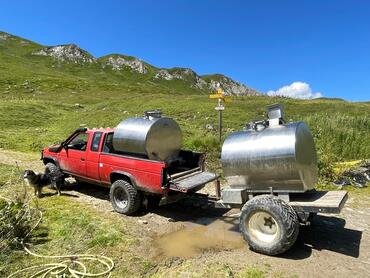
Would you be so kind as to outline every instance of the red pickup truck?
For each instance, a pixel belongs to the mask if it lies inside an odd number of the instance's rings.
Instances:
[[[118,212],[125,214],[131,214],[138,210],[144,200],[159,200],[164,196],[181,195],[199,190],[206,184],[219,178],[216,174],[204,171],[204,154],[184,150],[180,150],[176,157],[168,161],[153,160],[142,154],[134,154],[129,152],[117,151],[113,148],[113,141],[114,129],[95,129],[79,128],[63,142],[43,149],[41,157],[42,161],[51,172],[60,171],[67,176],[73,176],[76,180],[110,187],[110,198],[113,208]]]

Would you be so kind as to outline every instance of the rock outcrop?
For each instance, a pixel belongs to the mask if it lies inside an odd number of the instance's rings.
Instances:
[[[246,86],[243,84],[233,80],[230,78],[223,75],[217,74],[215,75],[209,75],[204,77],[204,78],[207,82],[208,86],[211,91],[216,91],[219,85],[225,94],[226,95],[230,95],[241,96],[246,95],[251,96],[262,95],[259,92]]]
[[[227,95],[231,95],[240,96],[247,95],[251,96],[262,95],[259,92],[246,86],[243,84],[233,80],[232,79],[220,74],[201,76],[197,75],[192,69],[186,68],[174,68],[170,69],[161,69],[154,75],[153,79],[160,79],[169,81],[174,79],[183,80],[190,83],[190,87],[196,88],[207,91],[216,91],[219,85],[223,91]]]
[[[0,32],[0,40],[6,40],[11,36],[9,34],[2,32]]]
[[[132,70],[141,74],[145,74],[149,71],[145,63],[141,60],[133,57],[129,57],[121,55],[116,55],[118,56],[112,56],[107,59],[103,64],[106,65],[111,66],[113,70],[121,70],[125,68],[128,68]]]
[[[186,68],[174,68],[170,69],[162,69],[157,72],[154,76],[153,78],[156,79],[172,80],[177,79],[186,81],[190,83],[191,87],[202,89],[206,88],[207,84],[207,83],[198,76],[192,69]]]
[[[89,63],[96,63],[96,58],[95,58],[90,54],[86,51],[74,44],[68,44],[66,45],[61,45],[55,46],[45,47],[32,53],[33,55],[44,56],[49,56],[59,61],[66,62],[70,62],[78,64]]]
[[[155,74],[153,78],[156,79],[163,79],[169,81],[169,80],[173,80],[174,78],[174,76],[167,71],[169,70],[163,69],[160,70]]]

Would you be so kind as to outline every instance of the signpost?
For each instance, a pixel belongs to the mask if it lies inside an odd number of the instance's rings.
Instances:
[[[224,95],[221,88],[220,89],[220,85],[218,84],[216,93],[214,94],[209,95],[209,98],[212,99],[217,99],[218,101],[218,103],[216,107],[215,108],[218,112],[218,124],[219,136],[219,140],[221,143],[222,131],[222,111],[225,110],[225,106],[223,104],[227,102],[231,102],[231,100],[225,96]]]

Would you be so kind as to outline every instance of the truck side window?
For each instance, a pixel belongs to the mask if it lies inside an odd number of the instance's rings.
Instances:
[[[68,148],[70,149],[82,151],[85,151],[86,149],[88,137],[88,134],[86,133],[81,133],[74,137],[68,144]]]
[[[102,136],[102,132],[95,132],[93,136],[92,142],[90,150],[95,152],[98,151],[100,142]]]
[[[113,133],[110,133],[106,135],[103,149],[103,152],[108,153],[110,153],[114,152],[113,143]]]

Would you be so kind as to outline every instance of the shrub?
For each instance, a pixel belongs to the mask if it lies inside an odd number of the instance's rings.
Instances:
[[[334,169],[334,160],[328,156],[327,155],[323,155],[319,158],[318,162],[318,166],[319,176],[320,182],[324,182],[333,181],[335,178],[336,177]]]
[[[13,249],[18,247],[22,239],[30,232],[32,225],[32,213],[29,207],[28,203],[23,203],[19,201],[13,202],[0,199],[0,250],[4,252],[10,249]]]

